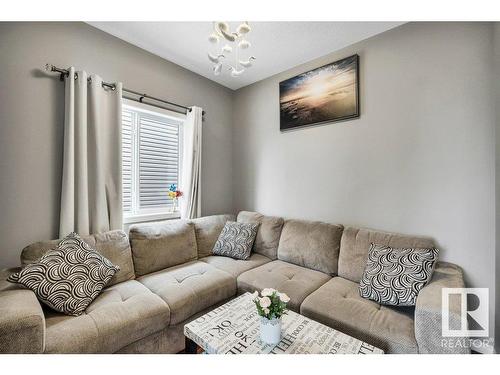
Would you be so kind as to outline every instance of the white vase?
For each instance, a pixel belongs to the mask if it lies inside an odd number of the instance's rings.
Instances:
[[[262,341],[268,344],[274,345],[280,342],[281,338],[281,318],[275,318],[270,320],[264,317],[261,317],[260,326],[260,336]]]

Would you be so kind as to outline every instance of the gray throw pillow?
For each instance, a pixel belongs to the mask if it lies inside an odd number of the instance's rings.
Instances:
[[[219,236],[217,241],[214,246],[212,253],[215,255],[230,257],[236,259],[245,260],[249,258],[251,253],[252,248],[257,232],[259,224],[254,223],[226,222]]]
[[[394,248],[387,246],[372,243],[369,250],[367,264],[359,285],[359,289],[360,295],[364,298],[370,299],[384,305],[407,306],[414,306],[419,292],[431,279],[438,256],[438,249],[434,248],[425,249],[415,248]]]
[[[119,269],[84,241],[75,233],[71,233],[62,240],[56,248],[43,255],[37,263],[29,264],[19,272],[12,275],[7,279],[9,282],[18,283],[32,290],[40,301],[55,310],[68,315],[81,315],[87,307],[99,294]]]

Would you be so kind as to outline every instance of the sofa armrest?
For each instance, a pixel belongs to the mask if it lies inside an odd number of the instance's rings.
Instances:
[[[43,353],[45,342],[45,318],[40,304],[35,295],[31,290],[19,288],[17,285],[8,283],[6,279],[13,270],[1,270],[0,276],[0,353]]]
[[[443,262],[438,262],[434,271],[431,281],[420,291],[416,301],[415,316],[415,335],[420,353],[438,353],[461,354],[470,353],[470,348],[465,345],[450,345],[448,338],[442,336],[442,288],[465,288],[462,269],[455,264]],[[459,327],[461,323],[461,303],[458,296],[450,296],[449,305],[449,318],[451,327]],[[455,337],[450,340],[454,343],[461,338]]]

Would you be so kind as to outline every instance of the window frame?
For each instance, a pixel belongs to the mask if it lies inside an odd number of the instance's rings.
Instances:
[[[177,184],[181,186],[183,154],[183,125],[186,119],[186,115],[160,108],[122,98],[122,110],[125,109],[134,113],[132,124],[132,159],[133,165],[131,197],[132,203],[130,212],[125,212],[122,205],[123,219],[123,223],[127,224],[144,222],[158,220],[175,219],[180,218],[180,211],[172,212],[170,208],[161,208],[157,207],[151,208],[140,208],[140,191],[139,186],[140,182],[139,175],[139,152],[138,125],[137,112],[139,112],[169,119],[178,122],[178,137],[179,141],[178,152],[178,179]]]

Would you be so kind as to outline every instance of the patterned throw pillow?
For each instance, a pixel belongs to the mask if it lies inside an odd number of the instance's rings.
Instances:
[[[431,278],[438,255],[438,249],[434,248],[427,249],[411,248],[393,248],[388,246],[378,245],[372,243],[369,250],[367,264],[359,286],[360,295],[364,297],[385,305],[406,306],[414,306],[419,292],[428,282]]]
[[[43,255],[38,262],[28,265],[19,272],[10,276],[7,280],[14,283],[18,283],[32,290],[40,301],[55,310],[68,315],[81,315],[87,307],[99,294],[118,270],[120,269],[92,248],[75,233],[71,233],[61,241],[57,247]]]
[[[257,232],[259,224],[255,223],[226,222],[226,223],[215,244],[213,250],[213,254],[223,256],[244,260],[248,259],[250,256],[252,248]]]

